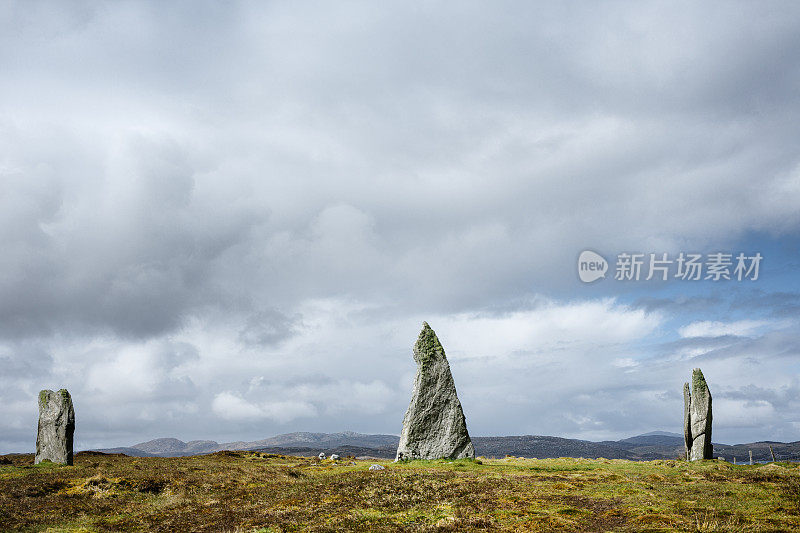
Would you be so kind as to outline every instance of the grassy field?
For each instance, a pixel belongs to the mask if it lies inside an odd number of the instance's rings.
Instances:
[[[630,462],[621,460],[547,459],[510,459],[469,461],[417,461],[401,465],[379,460],[385,470],[369,471],[370,462],[349,460],[329,461],[246,452],[221,452],[211,455],[180,458],[138,458],[113,455],[77,454],[74,466],[32,465],[32,455],[8,456],[13,464],[0,464],[0,530],[5,531],[383,531],[770,531],[800,531],[800,471],[797,464],[736,466],[716,460],[691,464],[681,461]]]

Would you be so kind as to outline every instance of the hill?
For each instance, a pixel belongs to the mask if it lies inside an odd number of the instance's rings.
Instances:
[[[173,438],[160,438],[126,447],[100,449],[96,451],[142,457],[175,457],[206,454],[226,450],[254,450],[270,453],[315,456],[319,453],[386,458],[394,458],[399,439],[396,435],[366,434],[351,432],[325,433],[296,432],[279,435],[255,441],[240,441],[223,443],[207,440],[183,441]],[[678,434],[658,431],[614,441],[597,442],[548,436],[527,435],[472,438],[478,456],[503,458],[507,455],[532,458],[579,457],[639,460],[674,459],[683,457],[684,449],[683,437]],[[749,461],[749,452],[753,451],[754,461],[771,461],[770,445],[777,460],[800,461],[800,443],[759,442],[755,443],[731,445],[714,443],[714,453],[732,462],[735,457],[738,462]]]

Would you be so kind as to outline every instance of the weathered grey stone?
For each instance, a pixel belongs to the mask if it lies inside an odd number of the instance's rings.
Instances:
[[[370,471],[374,471],[385,470],[385,467],[381,465],[377,464],[372,464],[369,468]]]
[[[341,457],[337,454],[332,454],[330,457],[331,460],[335,461],[339,459]]]
[[[405,415],[396,460],[416,459],[461,458],[475,458],[475,453],[467,429],[465,419],[445,353],[435,333],[426,322],[425,322],[413,349],[413,356],[418,366],[410,405]]]
[[[691,388],[688,382],[684,384],[684,427],[686,458],[691,461],[713,458],[713,447],[711,442],[712,422],[712,399],[708,386],[700,369],[693,369]]]
[[[73,405],[70,395],[66,389],[62,389],[57,392],[45,390],[40,391],[38,399],[39,411],[39,417],[36,446],[35,465],[47,459],[52,462],[69,465],[73,465],[73,437],[75,425],[75,417]]]

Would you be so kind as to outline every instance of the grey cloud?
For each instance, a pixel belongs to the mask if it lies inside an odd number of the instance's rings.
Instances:
[[[797,316],[800,311],[800,293],[796,292],[782,291],[767,292],[762,290],[758,290],[748,294],[737,295],[732,305],[755,310],[757,309],[765,311],[775,318],[792,318]]]
[[[289,317],[275,309],[266,309],[250,315],[246,320],[244,326],[239,333],[239,338],[244,344],[251,345],[269,345],[277,343],[286,339],[295,333],[297,321],[302,318],[297,314],[293,317]]]
[[[692,313],[698,314],[702,313],[706,316],[718,316],[722,319],[728,318],[734,314],[746,310],[752,316],[764,315],[773,318],[795,318],[800,308],[800,293],[785,291],[772,291],[760,289],[741,289],[725,293],[718,291],[709,294],[670,297],[642,296],[636,298],[631,305],[649,312],[660,311],[685,315]]]
[[[12,195],[7,201],[16,208],[5,211],[15,229],[11,235],[4,274],[0,280],[2,328],[7,336],[44,334],[74,330],[91,334],[107,330],[126,336],[150,336],[172,330],[181,324],[187,310],[212,302],[224,305],[226,297],[205,284],[215,261],[232,247],[248,239],[251,227],[262,222],[269,212],[244,209],[232,213],[229,206],[204,205],[207,199],[194,197],[194,170],[175,143],[155,143],[137,137],[123,144],[115,174],[87,176],[88,184],[68,179],[37,191],[29,185],[22,171],[16,171],[10,182]]]
[[[785,386],[775,389],[750,385],[734,389],[726,389],[717,394],[721,397],[751,401],[767,401],[782,411],[787,411],[795,408],[800,401],[800,385],[796,381],[789,386]]]
[[[8,342],[0,347],[0,366],[3,370],[1,381],[5,387],[10,387],[14,379],[46,376],[50,371],[53,361],[52,356],[48,349],[47,344],[37,341],[24,341],[20,342]]]
[[[750,359],[758,364],[762,364],[779,358],[796,357],[800,354],[800,338],[795,331],[785,330],[770,331],[761,336],[753,338],[725,336],[717,339],[723,345],[695,358],[700,362],[711,359],[739,358],[744,357]]]
[[[748,342],[752,339],[739,337],[734,335],[722,335],[713,337],[689,337],[661,343],[655,353],[653,357],[667,357],[687,349],[691,349],[709,352],[718,350],[724,354],[730,346],[739,344],[743,342]]]
[[[649,296],[638,297],[632,304],[633,307],[644,309],[649,312],[658,311],[664,311],[672,313],[682,313],[707,311],[718,308],[724,301],[720,296],[704,296],[693,297],[679,296],[672,298]]]
[[[570,299],[608,295],[601,286],[579,292],[572,266],[578,250],[666,250],[726,245],[756,231],[779,237],[796,234],[800,225],[798,174],[798,5],[791,3],[582,4],[462,3],[455,10],[439,5],[382,4],[138,2],[11,3],[0,15],[0,338],[9,349],[0,356],[23,396],[39,388],[35,367],[68,381],[73,364],[85,373],[120,370],[101,363],[142,349],[155,376],[126,413],[154,437],[172,427],[200,438],[191,416],[160,425],[156,413],[207,409],[216,393],[245,394],[253,365],[263,365],[265,379],[315,384],[317,372],[325,380],[383,381],[394,392],[408,367],[406,345],[395,342],[397,323],[439,313],[491,315],[536,308],[538,292]],[[763,353],[772,360],[796,354],[796,340],[787,332],[754,340],[720,339],[704,342],[708,361]],[[558,410],[541,426],[530,416],[528,428],[578,433],[612,426],[628,428],[628,411],[618,413],[609,403],[635,393],[616,388],[585,422],[567,419]],[[685,318],[737,299],[638,297],[633,308]],[[370,327],[372,346],[357,350],[307,307],[326,302],[337,308],[344,332],[350,320]],[[792,317],[797,311],[796,295],[789,289],[748,299],[764,313]],[[478,432],[505,431],[508,419],[475,409]],[[657,366],[665,353],[701,342],[687,340],[642,351]],[[475,365],[472,386],[508,377]],[[364,426],[387,431],[382,414],[364,414]],[[315,427],[339,430],[346,417],[315,420]],[[623,359],[640,347],[600,347]],[[542,354],[522,346],[513,365]],[[99,411],[95,417],[89,439],[102,439]],[[392,396],[385,412],[403,411],[403,402]],[[248,427],[233,421],[223,431],[240,432]],[[582,412],[586,405],[577,400],[564,409]],[[622,370],[605,375],[607,391]],[[115,436],[137,434],[128,427],[116,427]],[[652,382],[652,395],[670,388]],[[145,347],[163,342],[162,353]]]
[[[727,25],[700,38],[720,45],[697,63],[670,47],[671,31],[698,14],[670,11],[663,27],[653,27],[652,42],[638,31],[652,23],[658,10],[646,9],[638,14],[615,5],[607,11],[570,12],[516,6],[512,14],[473,5],[456,14],[432,11],[422,20],[404,9],[392,8],[394,17],[368,9],[336,11],[335,16],[323,9],[239,6],[230,10],[211,37],[218,53],[207,56],[209,68],[235,72],[195,86],[182,69],[198,68],[190,60],[166,80],[157,55],[138,83],[160,95],[182,88],[187,108],[140,93],[124,94],[125,100],[162,116],[159,125],[181,140],[143,150],[132,158],[148,162],[132,174],[153,194],[131,198],[132,206],[152,206],[139,234],[154,247],[132,249],[134,264],[119,264],[121,278],[108,297],[119,302],[133,333],[153,334],[177,327],[183,310],[203,305],[206,287],[191,284],[199,279],[223,290],[207,299],[248,299],[235,280],[254,279],[253,296],[282,309],[301,297],[347,293],[449,309],[479,306],[516,296],[534,272],[538,288],[570,284],[560,268],[586,240],[611,247],[661,234],[668,241],[687,235],[701,241],[705,231],[731,234],[754,224],[786,224],[789,211],[772,206],[767,217],[749,200],[772,193],[769,183],[756,191],[749,182],[753,174],[779,176],[798,162],[788,145],[767,169],[763,152],[781,147],[757,128],[775,123],[739,107],[754,127],[719,128],[724,117],[708,117],[712,100],[700,102],[707,113],[698,116],[688,97],[672,96],[687,109],[667,110],[653,104],[663,100],[658,88],[680,86],[674,72],[707,71],[716,51],[736,48],[749,19],[739,12],[730,13]],[[250,190],[253,210],[272,213],[271,226],[247,234],[248,222],[211,272],[204,250],[188,252],[183,246],[230,216],[225,210],[207,209],[208,227],[169,218],[193,193],[183,182],[199,172],[230,183],[231,189]],[[148,49],[169,30],[175,30],[176,54],[187,53],[217,12],[196,11],[197,26],[176,28],[178,6],[159,18],[154,10],[140,6],[127,15],[151,30],[149,37],[109,36],[111,44]],[[781,20],[776,21],[769,42],[751,41],[750,59],[732,56],[723,69],[744,76],[790,37]],[[340,234],[312,233],[331,211],[347,206],[369,221],[362,241]],[[98,9],[88,25],[72,29],[75,38],[90,40],[124,14]],[[90,77],[66,86],[79,93],[104,82]],[[93,50],[86,63],[108,68],[105,50]],[[639,222],[627,238],[610,236],[628,220]],[[386,28],[414,27],[414,32],[383,39]],[[697,74],[703,84],[728,83],[723,75]],[[625,91],[634,90],[645,105],[630,110]],[[678,202],[664,202],[684,189],[696,192]],[[536,252],[550,259],[534,271],[531,265]],[[176,225],[183,231],[164,236],[151,234]],[[155,306],[149,290],[170,295]],[[136,62],[118,67],[132,77]],[[612,40],[606,33],[612,25],[622,33]],[[648,67],[622,78],[627,67]],[[164,312],[141,317],[147,306]],[[120,125],[106,117],[102,123],[113,130]],[[665,80],[654,67],[665,62]],[[711,201],[723,187],[725,201]],[[754,153],[735,151],[744,142]],[[643,39],[644,47],[633,46],[631,39]],[[785,70],[797,70],[789,57]],[[487,28],[505,28],[500,36]]]

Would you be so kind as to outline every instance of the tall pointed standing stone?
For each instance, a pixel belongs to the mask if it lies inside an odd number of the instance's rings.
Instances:
[[[36,446],[35,465],[44,460],[48,460],[56,463],[73,465],[73,437],[75,425],[75,416],[71,396],[65,388],[55,392],[48,390],[42,390],[39,394],[39,416]]]
[[[711,442],[712,420],[712,399],[708,386],[700,369],[696,367],[693,371],[691,389],[689,383],[684,383],[684,426],[686,458],[691,461],[713,458],[713,447]]]
[[[413,459],[463,458],[474,458],[475,454],[467,429],[465,419],[445,353],[434,331],[425,322],[413,349],[413,356],[418,366],[410,405],[405,415],[396,460]]]

